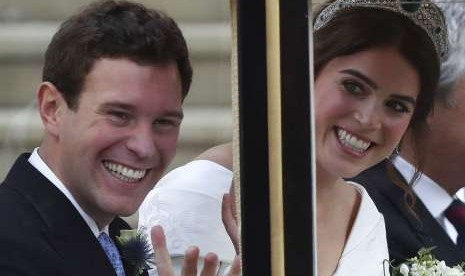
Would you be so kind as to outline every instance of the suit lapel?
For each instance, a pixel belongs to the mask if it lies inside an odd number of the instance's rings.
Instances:
[[[438,256],[447,256],[447,259],[452,260],[456,260],[455,263],[463,261],[464,258],[458,255],[457,247],[456,246],[447,233],[431,214],[427,209],[421,200],[417,199],[418,211],[420,217],[423,223],[423,229],[431,247],[435,247],[432,253]]]
[[[376,170],[383,170],[378,172],[380,176],[381,173],[385,174],[388,181],[380,181],[381,185],[378,186],[381,191],[398,210],[405,216],[406,220],[419,241],[427,247],[435,247],[432,253],[438,256],[448,256],[449,258],[456,259],[457,252],[455,245],[441,226],[427,209],[421,200],[414,194],[416,201],[414,208],[417,217],[413,216],[408,210],[404,202],[404,191],[396,186],[396,184],[391,181],[386,172],[387,160],[376,166]],[[395,171],[400,180],[407,185],[405,179],[396,169]]]
[[[27,161],[29,154],[23,154],[18,159],[7,176],[3,185],[6,185],[20,193],[31,202],[44,223],[44,227],[42,230],[44,237],[55,250],[69,272],[71,275],[89,275],[116,276],[114,270],[99,243],[86,223],[72,204],[63,194]]]
[[[419,198],[414,194],[416,201],[414,208],[417,217],[410,213],[405,204],[404,199],[404,191],[396,186],[393,182],[390,181],[383,184],[382,190],[396,208],[406,217],[413,231],[416,232],[417,236],[422,243],[434,246],[432,237],[439,237],[442,244],[450,246],[452,242],[446,233],[435,219],[430,213]],[[406,181],[400,173],[395,169],[397,176],[404,184],[408,185]],[[387,161],[385,161],[383,166],[387,166]]]
[[[373,169],[373,175],[377,176],[376,187],[373,191],[375,193],[380,194],[386,198],[390,203],[393,206],[406,218],[407,223],[411,229],[412,232],[415,233],[419,240],[423,243],[427,241],[428,237],[427,233],[425,233],[422,223],[424,212],[421,212],[418,218],[417,218],[410,213],[407,208],[404,201],[404,191],[398,187],[395,183],[392,182],[387,172],[388,161],[385,160],[371,169]],[[397,176],[404,184],[406,183],[403,177],[396,171]],[[390,223],[387,220],[386,223]]]

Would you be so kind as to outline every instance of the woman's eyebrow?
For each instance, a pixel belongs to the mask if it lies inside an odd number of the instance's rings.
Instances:
[[[395,94],[391,96],[393,97],[391,98],[394,98],[404,101],[411,103],[414,107],[416,104],[416,100],[412,97],[403,95]]]
[[[371,87],[376,90],[377,88],[378,90],[378,85],[372,80],[361,72],[354,69],[345,69],[338,72],[342,73],[349,74],[363,80],[365,82]]]

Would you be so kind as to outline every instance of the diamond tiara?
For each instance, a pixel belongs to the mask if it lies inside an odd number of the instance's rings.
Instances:
[[[440,60],[445,57],[448,48],[447,39],[447,30],[442,12],[440,10],[435,4],[426,0],[417,0],[411,1],[405,0],[401,1],[397,0],[336,0],[323,9],[318,15],[314,23],[314,31],[316,31],[323,27],[329,22],[342,10],[353,8],[368,8],[386,10],[401,14],[409,19],[418,26],[425,30],[431,40],[434,43],[436,51]]]

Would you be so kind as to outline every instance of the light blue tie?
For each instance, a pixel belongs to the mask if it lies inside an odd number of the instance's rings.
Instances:
[[[120,256],[120,255],[117,248],[114,243],[110,238],[105,232],[103,232],[99,235],[98,240],[105,252],[112,265],[116,272],[117,276],[125,276],[124,270]]]

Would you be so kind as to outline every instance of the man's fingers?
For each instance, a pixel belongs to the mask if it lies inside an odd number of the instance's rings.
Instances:
[[[151,235],[155,256],[155,262],[159,276],[175,276],[174,271],[172,267],[171,258],[167,249],[164,232],[161,226],[157,225],[151,229]],[[182,269],[182,276],[197,276],[197,267],[199,256],[199,251],[198,247],[192,246],[187,249],[186,251]],[[214,276],[217,274],[219,261],[217,255],[213,253],[208,253],[204,258],[204,263],[202,271],[200,275],[203,276]],[[227,275],[228,276],[240,276],[240,264],[239,257],[236,256]]]
[[[151,228],[151,232],[152,244],[154,248],[155,258],[155,262],[159,276],[174,276],[174,272],[172,268],[171,260],[166,244],[166,240],[162,226],[157,225]]]
[[[201,276],[214,276],[217,274],[218,266],[218,258],[216,254],[212,253],[208,253],[204,258],[204,265],[201,274]]]
[[[196,246],[191,246],[186,250],[183,263],[182,270],[182,276],[196,276],[197,274],[197,265],[199,257],[199,250]]]

